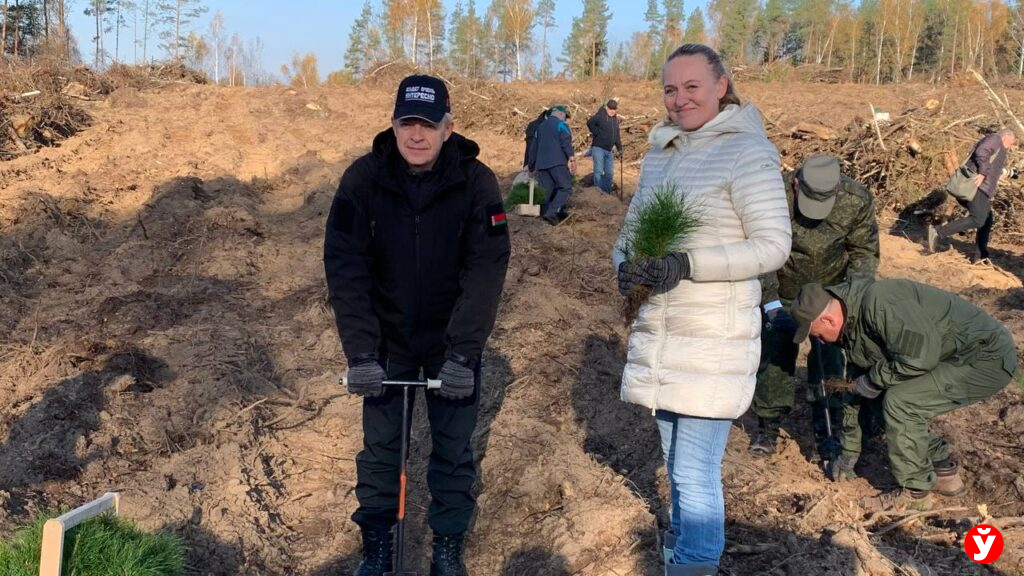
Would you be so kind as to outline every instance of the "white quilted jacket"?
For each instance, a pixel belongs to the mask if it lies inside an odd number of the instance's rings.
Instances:
[[[621,399],[649,408],[698,417],[733,419],[745,412],[752,400],[760,352],[760,287],[757,275],[781,268],[789,254],[791,242],[790,220],[777,151],[766,136],[758,110],[751,105],[731,105],[698,130],[687,132],[665,121],[653,127],[649,139],[652,149],[643,160],[638,191],[632,201],[626,220],[659,183],[674,182],[678,190],[703,209],[702,225],[683,245],[691,264],[692,277],[666,293],[652,296],[640,309],[629,339],[627,362],[622,378]],[[616,270],[623,259],[621,234],[612,256]]]

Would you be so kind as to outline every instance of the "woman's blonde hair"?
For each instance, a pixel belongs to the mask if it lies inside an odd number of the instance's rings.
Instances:
[[[711,67],[717,81],[724,76],[727,80],[726,94],[720,99],[719,106],[720,111],[730,104],[740,105],[741,102],[731,78],[728,73],[720,56],[715,50],[705,45],[697,43],[689,43],[680,46],[668,56],[663,66],[662,73],[663,80],[665,66],[674,59],[678,57],[692,55],[703,55]]]

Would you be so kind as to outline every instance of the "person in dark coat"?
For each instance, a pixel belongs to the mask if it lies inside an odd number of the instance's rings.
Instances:
[[[928,247],[932,253],[948,249],[948,238],[956,234],[976,229],[976,239],[977,251],[972,258],[972,262],[990,264],[988,245],[994,221],[991,204],[997,192],[998,182],[1005,177],[1005,168],[1008,151],[1016,146],[1016,137],[1013,131],[1004,129],[995,133],[987,135],[976,144],[963,168],[974,174],[975,182],[979,188],[970,202],[957,200],[969,212],[966,216],[940,227],[928,226]]]
[[[428,76],[409,76],[399,86],[391,128],[376,135],[371,151],[357,160],[344,172],[327,220],[324,259],[329,294],[347,363],[348,391],[364,396],[362,422],[364,447],[356,458],[358,507],[353,516],[363,535],[362,561],[356,576],[378,576],[392,570],[392,528],[397,518],[403,396],[398,389],[383,386],[383,380],[441,379],[441,389],[425,392],[433,446],[426,475],[432,498],[426,518],[434,534],[431,576],[465,576],[461,547],[475,508],[473,487],[477,477],[471,441],[476,422],[480,395],[480,357],[494,324],[510,253],[510,242],[498,182],[493,172],[478,159],[478,144],[454,132],[446,86],[442,80]]]
[[[614,170],[614,160],[613,149],[617,149],[620,155],[622,151],[619,122],[617,115],[618,101],[610,98],[586,123],[592,137],[591,155],[593,163],[594,185],[606,193],[612,193]]]
[[[536,132],[539,125],[547,119],[550,114],[550,109],[544,109],[538,116],[528,124],[525,130],[525,146],[523,164],[523,168],[528,168],[531,149],[535,144],[536,140]]]
[[[556,224],[560,221],[563,211],[572,191],[572,178],[576,171],[576,164],[572,142],[571,130],[565,120],[570,117],[566,105],[552,106],[550,115],[537,129],[535,146],[531,150],[528,166],[530,171],[535,174],[538,185],[548,193],[549,202],[542,207],[544,220],[551,224]]]

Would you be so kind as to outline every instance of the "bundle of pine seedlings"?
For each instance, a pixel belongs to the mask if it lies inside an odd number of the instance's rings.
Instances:
[[[506,209],[510,209],[516,205],[523,204],[530,204],[529,199],[529,182],[519,182],[512,187],[506,199],[505,205]],[[534,184],[534,196],[532,204],[537,205],[545,203],[547,199],[546,191],[541,186]]]
[[[64,540],[62,574],[80,576],[181,576],[185,569],[185,549],[179,538],[166,533],[147,533],[140,530],[127,520],[106,514],[88,520],[68,531]],[[0,541],[0,576],[37,576],[39,572],[43,525],[50,516],[44,515],[16,532],[9,541]]]
[[[627,262],[638,264],[651,259],[660,259],[680,250],[688,238],[702,225],[703,211],[683,195],[675,183],[664,183],[659,185],[640,203],[624,225],[622,249]],[[640,308],[652,294],[653,290],[650,286],[634,285],[626,296],[623,305],[623,314],[627,326],[631,325],[636,318]]]

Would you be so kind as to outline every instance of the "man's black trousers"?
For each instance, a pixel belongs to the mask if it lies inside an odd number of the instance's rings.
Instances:
[[[425,392],[432,442],[432,450],[428,466],[427,479],[432,499],[428,511],[428,522],[435,535],[459,534],[467,530],[475,509],[474,485],[477,477],[471,441],[477,419],[480,384],[480,363],[474,369],[476,386],[472,396],[457,400],[447,400],[432,390]],[[402,407],[402,389],[395,387],[385,387],[384,395],[377,398],[365,398],[363,402],[363,426],[364,448],[356,457],[357,485],[355,490],[359,505],[352,518],[361,527],[388,529],[396,523],[398,506]],[[388,378],[394,380],[415,380],[419,378],[420,369],[388,370]],[[424,374],[430,378],[436,378],[443,363],[423,367]],[[410,390],[410,400],[416,397]]]
[[[968,210],[968,215],[939,228],[938,233],[944,237],[950,237],[956,234],[977,228],[976,237],[976,242],[980,258],[989,258],[988,245],[994,221],[990,198],[979,189],[970,202],[959,201],[961,205]]]

